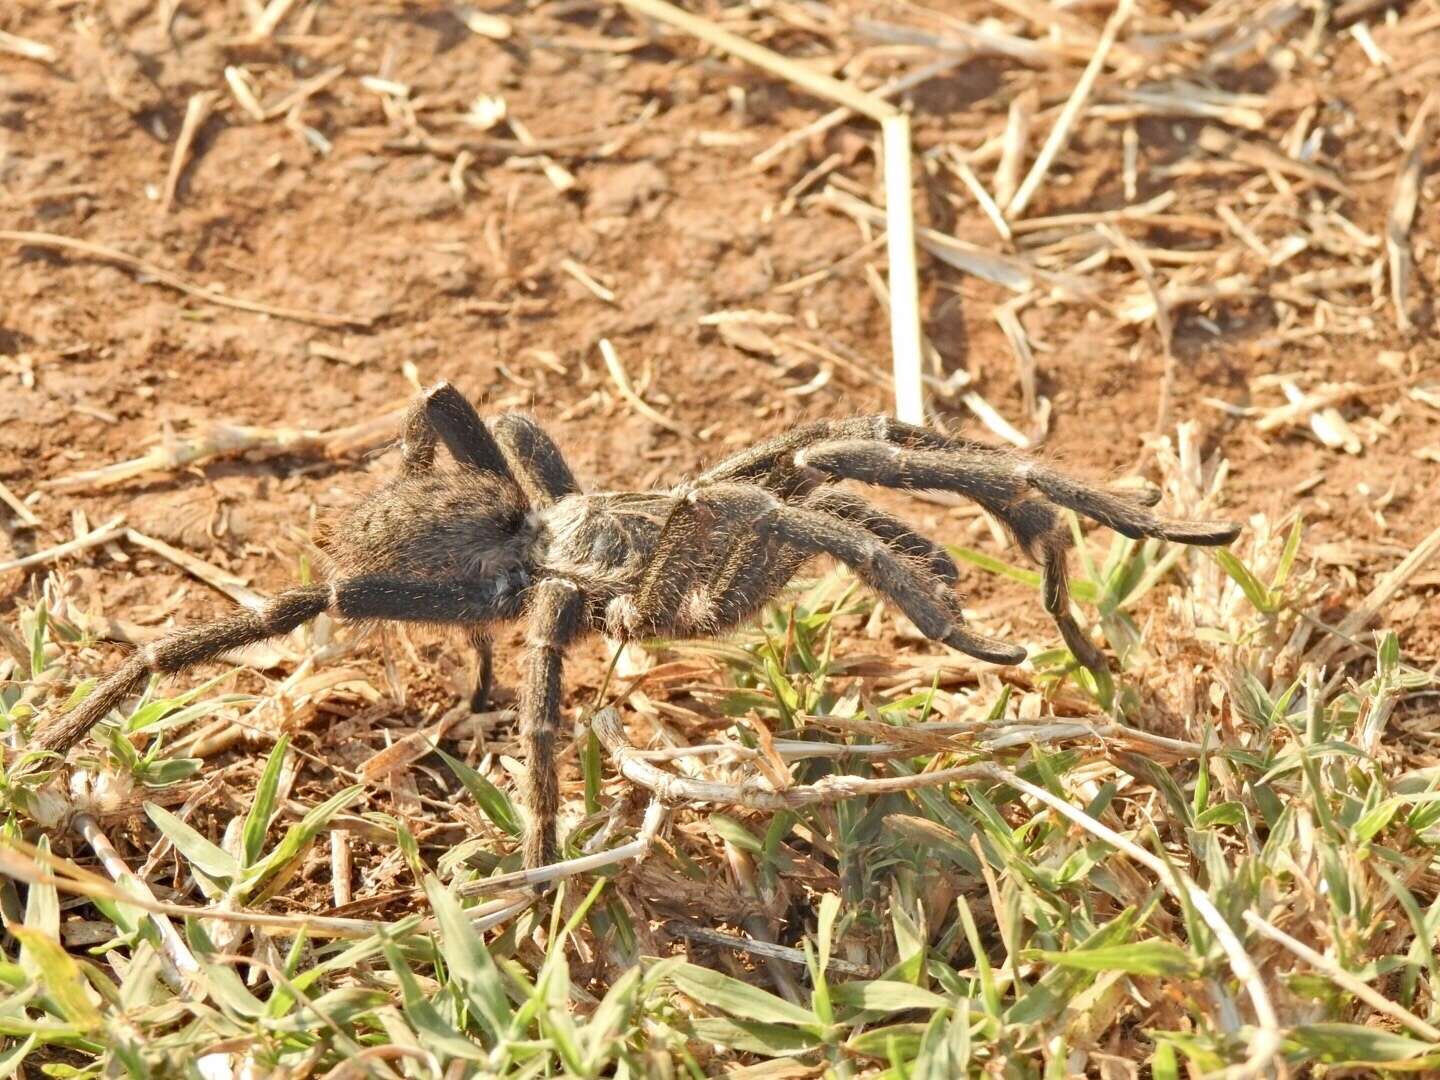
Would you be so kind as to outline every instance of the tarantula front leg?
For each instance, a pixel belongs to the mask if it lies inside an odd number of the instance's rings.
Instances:
[[[804,500],[804,506],[829,514],[866,529],[903,555],[921,562],[940,580],[952,586],[959,580],[959,571],[953,559],[944,548],[916,531],[905,522],[884,512],[865,499],[850,492],[835,488],[820,488]]]
[[[434,469],[437,442],[443,442],[457,463],[464,467],[512,478],[512,455],[486,427],[467,399],[447,382],[441,382],[422,395],[411,407],[402,425],[402,470],[411,476]],[[493,678],[493,642],[488,632],[479,626],[469,629],[467,636],[476,656],[476,681],[471,694],[471,712],[483,712],[489,701]],[[529,494],[529,485],[521,484]]]
[[[704,617],[680,629],[692,632],[698,628],[713,633],[736,627],[751,617],[789,581],[812,553],[779,543],[774,536],[762,535],[745,523],[727,537],[728,551],[718,562],[714,572],[702,588],[690,593],[685,606],[702,611]],[[819,488],[803,499],[804,507],[829,514],[867,530],[902,556],[920,563],[948,587],[958,581],[958,570],[949,554],[941,547],[855,494],[833,488]]]
[[[510,469],[532,506],[544,507],[581,490],[557,445],[532,418],[512,413],[499,416],[490,422],[493,435]]]
[[[708,509],[683,496],[676,499],[662,529],[643,576],[632,597],[618,596],[606,616],[613,637],[626,638],[657,632],[663,627],[678,629],[684,623],[696,621],[684,617],[680,610],[682,604],[710,570],[714,559],[709,554],[715,517]]]
[[[475,470],[512,478],[501,449],[468,400],[450,383],[442,381],[422,394],[410,408],[402,425],[402,469],[411,474],[429,471],[434,465],[437,440],[444,444],[458,465]]]
[[[1145,508],[1157,501],[1147,495],[1131,498],[1087,485],[1035,461],[1006,454],[900,448],[873,441],[844,441],[817,444],[796,453],[797,466],[814,468],[836,478],[851,478],[889,488],[951,490],[973,499],[1000,521],[1029,556],[1043,566],[1043,601],[1075,658],[1093,671],[1105,667],[1104,657],[1088,640],[1070,615],[1066,557],[1072,538],[1057,508],[1066,507],[1134,539],[1150,537],[1197,545],[1223,545],[1237,537],[1240,526],[1230,523],[1164,519]]]
[[[807,423],[724,458],[699,475],[697,483],[744,482],[760,483],[773,489],[775,478],[787,478],[787,467],[798,451],[818,443],[846,440],[864,440],[911,448],[952,449],[960,448],[980,453],[1001,454],[1005,452],[978,442],[941,435],[919,426],[908,424],[883,415],[875,415],[836,420],[823,420]]]
[[[1240,527],[1232,523],[1163,519],[1145,509],[1156,501],[1148,496],[1132,498],[1087,485],[1033,460],[990,450],[975,453],[963,448],[940,450],[902,448],[874,441],[852,440],[820,443],[799,451],[794,458],[798,466],[816,469],[837,479],[854,479],[880,486],[910,490],[950,490],[971,498],[1014,529],[1006,513],[1030,492],[1077,512],[1133,539],[1151,537],[1190,544],[1221,545],[1235,540]],[[1019,529],[1015,531],[1023,545],[1028,539]]]
[[[526,755],[525,802],[529,817],[524,846],[525,867],[533,869],[549,864],[557,858],[556,827],[559,799],[556,753],[560,724],[564,651],[584,629],[585,601],[576,585],[561,579],[546,579],[533,587],[530,605],[525,673],[520,696],[520,721],[522,742]]]

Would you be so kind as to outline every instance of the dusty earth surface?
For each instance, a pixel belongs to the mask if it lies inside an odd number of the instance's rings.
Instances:
[[[366,424],[399,408],[418,384],[449,378],[486,410],[529,409],[550,426],[586,482],[633,488],[674,480],[733,448],[808,418],[887,410],[888,319],[864,272],[885,253],[820,195],[822,165],[850,191],[882,204],[874,128],[856,120],[794,144],[764,172],[750,158],[830,109],[774,79],[604,4],[566,2],[492,8],[511,32],[503,41],[470,31],[442,4],[301,4],[270,37],[252,40],[242,4],[111,2],[104,22],[87,4],[11,0],[0,14],[0,28],[55,48],[53,64],[0,53],[0,225],[116,248],[224,295],[353,320],[347,327],[223,308],[87,254],[4,240],[0,256],[0,479],[41,521],[34,529],[0,506],[0,562],[50,547],[115,516],[268,592],[295,582],[315,512],[395,468],[385,432],[325,451],[238,454],[105,486],[50,487],[52,480],[128,459],[214,423],[328,430]],[[1402,335],[1384,289],[1349,295],[1369,330],[1285,336],[1267,295],[1176,309],[1173,423],[1192,419],[1231,464],[1225,507],[1232,516],[1303,509],[1339,615],[1440,521],[1440,399],[1407,393],[1440,377],[1433,316],[1440,243],[1436,152],[1431,144],[1414,228],[1416,329]],[[1355,39],[1335,37],[1322,64],[1300,60],[1285,81],[1259,61],[1216,75],[1226,90],[1274,95],[1266,131],[1284,133],[1305,110],[1334,123],[1320,158],[1349,184],[1346,197],[1323,196],[1370,238],[1384,237],[1402,136],[1420,101],[1437,35],[1385,35],[1376,32],[1393,63],[1378,69]],[[1154,432],[1165,360],[1154,325],[1128,325],[1101,308],[1054,303],[1021,314],[1036,351],[1037,390],[1053,410],[1042,452],[1094,478],[1154,471],[1143,437]],[[948,371],[969,371],[974,390],[1024,428],[1015,354],[992,314],[1006,291],[922,254],[922,315]],[[1033,86],[1044,109],[1064,103],[1077,69],[1033,70],[1013,60],[982,56],[911,92],[917,149],[973,148],[1002,130],[1016,92]],[[122,542],[61,560],[70,596],[146,630],[216,615],[231,603],[169,562]],[[852,16],[900,18],[906,8],[774,4],[708,11],[727,25],[791,55],[813,55],[872,83],[934,57],[903,46],[876,47],[851,28]],[[1183,216],[1235,178],[1149,171],[1185,159],[1203,120],[1139,118],[1140,201],[1175,189],[1174,222],[1130,229],[1137,240],[1174,251],[1207,248],[1214,230]],[[1122,205],[1122,124],[1087,118],[1028,212],[1032,218]],[[1302,423],[1264,432],[1212,403],[1271,408],[1283,401],[1265,375],[1360,386],[1338,406],[1362,439],[1357,455],[1323,446]],[[917,169],[921,224],[1001,251],[990,223],[949,172]],[[1418,666],[1440,660],[1439,567],[1402,590],[1388,617]],[[981,626],[1010,625],[1035,642],[1054,638],[1035,597],[978,579],[970,598]],[[935,536],[995,549],[973,513],[904,499],[889,502]],[[443,659],[396,651],[412,693],[450,699],[464,659],[452,648]],[[161,204],[176,137],[191,95],[216,93],[168,210]],[[262,122],[246,113],[224,76],[239,67],[263,104],[338,68],[325,86]],[[739,308],[774,314],[762,326],[779,355],[700,321]],[[677,429],[660,427],[624,401],[596,346],[610,339],[638,392]],[[50,566],[0,574],[0,605],[33,596]],[[515,125],[464,120],[480,97],[502,98]],[[585,649],[571,686],[592,690],[602,660],[599,643]],[[956,399],[933,394],[942,421],[984,434]],[[501,688],[515,685],[516,636],[501,642]],[[516,141],[538,139],[544,160]]]

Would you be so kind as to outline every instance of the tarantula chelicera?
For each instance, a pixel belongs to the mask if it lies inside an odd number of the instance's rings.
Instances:
[[[404,420],[401,473],[346,515],[326,540],[327,582],[286,590],[258,609],[173,633],[139,649],[80,704],[39,730],[31,746],[63,752],[155,673],[176,673],[232,649],[285,633],[325,612],[356,622],[392,620],[463,626],[479,653],[479,673],[471,707],[482,708],[491,684],[491,624],[525,618],[528,649],[518,707],[528,771],[526,861],[531,868],[554,860],[558,785],[555,767],[565,651],[581,636],[597,631],[618,639],[715,636],[752,616],[814,556],[831,555],[901,609],[927,637],[987,661],[1009,665],[1025,659],[1025,649],[968,630],[956,592],[957,567],[943,548],[834,482],[850,479],[884,487],[957,491],[993,515],[1043,571],[1043,601],[1071,652],[1084,666],[1099,669],[1106,661],[1070,615],[1065,561],[1071,538],[1060,508],[1070,508],[1131,538],[1153,537],[1205,546],[1229,543],[1239,533],[1236,524],[1164,520],[1149,512],[1159,494],[1131,495],[1090,487],[1028,457],[877,416],[810,423],[735,454],[670,490],[639,493],[583,493],[553,440],[529,417],[505,413],[485,424],[461,393],[443,382],[418,399]],[[437,442],[445,444],[454,466],[436,465]]]

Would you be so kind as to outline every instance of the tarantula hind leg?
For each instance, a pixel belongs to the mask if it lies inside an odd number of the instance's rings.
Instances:
[[[179,629],[135,651],[124,664],[100,681],[86,698],[69,711],[44,722],[29,741],[29,749],[65,753],[125,698],[138,691],[152,674],[174,674],[210,660],[227,651],[282,635],[327,611],[355,621],[383,620],[466,625],[512,617],[513,594],[494,592],[487,584],[460,580],[415,580],[379,574],[343,578],[332,583],[297,587],[278,594],[256,611],[240,611],[216,621]]]

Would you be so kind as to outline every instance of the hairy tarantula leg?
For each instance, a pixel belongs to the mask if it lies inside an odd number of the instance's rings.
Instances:
[[[1108,664],[1102,652],[1089,640],[1071,614],[1068,581],[1067,554],[1074,541],[1058,507],[1034,495],[1022,499],[1008,508],[1005,524],[1027,555],[1042,566],[1042,600],[1072,654],[1084,666],[1095,672],[1106,671]]]
[[[529,582],[522,576],[480,581],[414,579],[375,574],[343,579],[330,586],[334,611],[346,619],[455,624],[469,624],[515,618],[519,614],[522,594]]]
[[[534,586],[527,635],[528,649],[520,698],[520,729],[526,757],[525,802],[529,817],[525,838],[524,855],[526,867],[532,869],[554,862],[557,856],[556,822],[560,802],[555,750],[559,734],[564,650],[582,632],[585,607],[584,599],[576,586],[562,579],[547,579]]]
[[[852,493],[832,488],[822,488],[806,499],[804,505],[840,518],[868,530],[901,554],[920,561],[938,578],[952,587],[959,580],[959,571],[953,559],[943,547],[917,532],[904,522],[882,511],[866,500]]]
[[[962,626],[959,606],[945,583],[907,560],[871,532],[823,512],[783,504],[757,486],[725,485],[699,490],[690,498],[712,504],[730,520],[754,520],[756,529],[771,534],[785,544],[812,555],[828,554],[852,568],[871,588],[893,600],[928,638],[944,643],[976,657],[998,663],[1015,664],[1026,658],[1025,649],[971,632]]]
[[[345,579],[332,584],[299,587],[280,593],[255,612],[241,612],[213,622],[178,630],[137,650],[121,667],[101,681],[85,700],[38,731],[30,747],[64,753],[125,698],[137,691],[151,674],[172,674],[211,659],[225,652],[284,634],[329,610],[350,619],[381,619],[450,623],[467,623],[515,616],[524,582],[505,579],[506,588],[498,589],[490,583],[416,581],[374,575]]]
[[[500,448],[468,400],[450,383],[442,381],[421,395],[410,408],[403,424],[403,469],[412,474],[433,468],[437,436],[461,466],[510,478],[511,474]]]
[[[736,532],[730,549],[705,587],[704,594],[709,622],[703,629],[710,633],[720,632],[737,626],[756,613],[759,608],[785,585],[810,555],[785,546],[770,536],[763,536],[753,529],[746,527]]]
[[[532,506],[545,507],[569,495],[580,493],[580,487],[557,445],[532,418],[513,413],[499,416],[490,422],[492,433],[510,469]]]
[[[318,585],[287,590],[267,602],[259,611],[238,613],[215,622],[182,629],[137,649],[122,666],[100,681],[83,702],[39,729],[29,742],[29,749],[53,751],[62,755],[125,699],[139,690],[151,674],[177,672],[233,649],[254,644],[288,632],[326,611],[332,602],[330,586]]]
[[[901,422],[884,415],[877,415],[839,420],[824,420],[808,423],[725,458],[701,473],[696,482],[703,484],[725,482],[760,482],[780,463],[793,457],[795,452],[818,443],[842,440],[865,440],[912,448],[943,450],[965,450],[983,453],[1002,454],[1006,452],[974,441],[944,436],[921,427]]]
[[[1235,523],[1165,519],[1149,513],[1140,499],[1130,499],[1087,485],[1043,465],[1033,464],[1025,477],[1031,487],[1052,501],[1102,524],[1132,539],[1150,537],[1194,545],[1213,546],[1229,544],[1237,538],[1241,527]]]
[[[1069,542],[1069,535],[1052,534],[1044,545],[1042,593],[1044,605],[1060,632],[1067,647],[1079,663],[1094,672],[1100,672],[1109,668],[1105,657],[1084,633],[1070,612],[1066,552]]]
[[[709,508],[682,496],[675,502],[664,524],[649,563],[634,596],[633,607],[620,613],[617,637],[658,631],[661,627],[680,628],[686,620],[680,617],[679,609],[682,602],[712,568],[715,560],[711,553],[710,530],[715,517]]]
[[[475,681],[469,701],[469,708],[472,713],[478,713],[486,710],[490,702],[493,685],[493,640],[487,629],[473,624],[467,631],[467,637],[476,654],[477,665]]]
[[[1134,539],[1153,537],[1191,544],[1222,545],[1233,541],[1241,528],[1234,523],[1170,520],[1151,514],[1140,499],[1125,498],[1081,483],[1034,461],[1000,454],[959,451],[909,450],[873,441],[854,440],[822,443],[797,452],[796,464],[819,470],[838,479],[850,478],[881,486],[904,489],[934,489],[955,491],[972,499],[1009,525],[1013,506],[1022,501],[1027,490],[1031,490]]]

